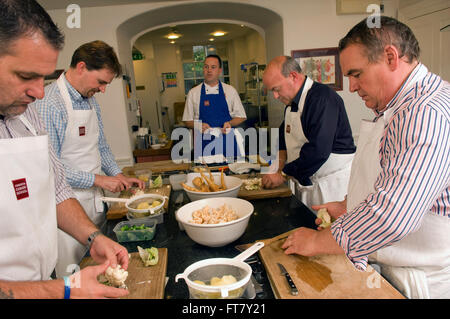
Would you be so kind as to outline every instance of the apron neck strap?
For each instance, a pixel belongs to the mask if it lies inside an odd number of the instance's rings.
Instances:
[[[303,110],[306,97],[310,89],[314,83],[314,81],[308,77],[305,77],[305,83],[303,89],[298,105],[298,110],[301,114]]]
[[[22,122],[33,135],[36,136],[38,135],[36,130],[31,124],[26,117],[22,114],[19,117],[19,118]]]

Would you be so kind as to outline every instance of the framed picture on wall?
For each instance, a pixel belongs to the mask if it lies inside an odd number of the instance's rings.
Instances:
[[[336,91],[340,91],[343,90],[343,77],[339,62],[338,49],[337,47],[330,48],[322,48],[302,50],[291,50],[291,56],[297,60],[302,69],[303,73],[315,81],[328,85]]]

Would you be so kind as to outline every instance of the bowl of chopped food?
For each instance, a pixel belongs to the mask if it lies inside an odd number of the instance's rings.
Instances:
[[[194,201],[202,199],[217,197],[237,197],[242,183],[242,179],[235,177],[225,175],[222,170],[220,173],[202,172],[197,173],[188,173],[186,183],[181,183],[190,200]]]
[[[238,239],[245,232],[250,218],[254,210],[253,206],[249,201],[233,197],[218,197],[194,201],[183,206],[176,212],[176,219],[192,240],[202,245],[213,247],[219,247],[224,246]]]
[[[151,240],[155,237],[156,224],[156,220],[135,220],[133,221],[126,221],[120,222],[114,227],[113,231],[116,235],[118,242],[125,242],[142,241]]]
[[[163,207],[168,196],[164,196],[157,194],[143,194],[134,196],[128,199],[126,198],[102,197],[101,200],[107,202],[124,202],[127,209],[131,218],[140,218],[152,216],[155,216],[164,212]]]

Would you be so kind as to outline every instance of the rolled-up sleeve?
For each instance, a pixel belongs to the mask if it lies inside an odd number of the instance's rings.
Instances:
[[[106,140],[104,132],[104,127],[103,122],[101,116],[101,112],[100,107],[96,100],[92,97],[91,102],[94,106],[96,112],[99,128],[99,139],[98,143],[99,151],[101,158],[101,166],[103,170],[107,176],[115,176],[123,172],[121,170],[118,166],[115,160],[115,158],[109,145]],[[95,176],[93,173],[92,175],[95,181]],[[92,185],[94,182],[92,179]]]
[[[194,96],[195,95],[193,89],[191,89],[188,93],[186,100],[185,106],[182,119],[184,121],[192,121],[197,119],[195,118],[194,117],[194,103],[195,105]],[[199,101],[196,102],[199,103]]]

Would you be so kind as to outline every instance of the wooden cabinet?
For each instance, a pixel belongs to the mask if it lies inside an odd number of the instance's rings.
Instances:
[[[169,141],[167,144],[159,149],[136,149],[133,151],[133,155],[135,158],[136,163],[152,162],[157,161],[170,160],[171,158],[171,152],[173,145],[173,141]]]

